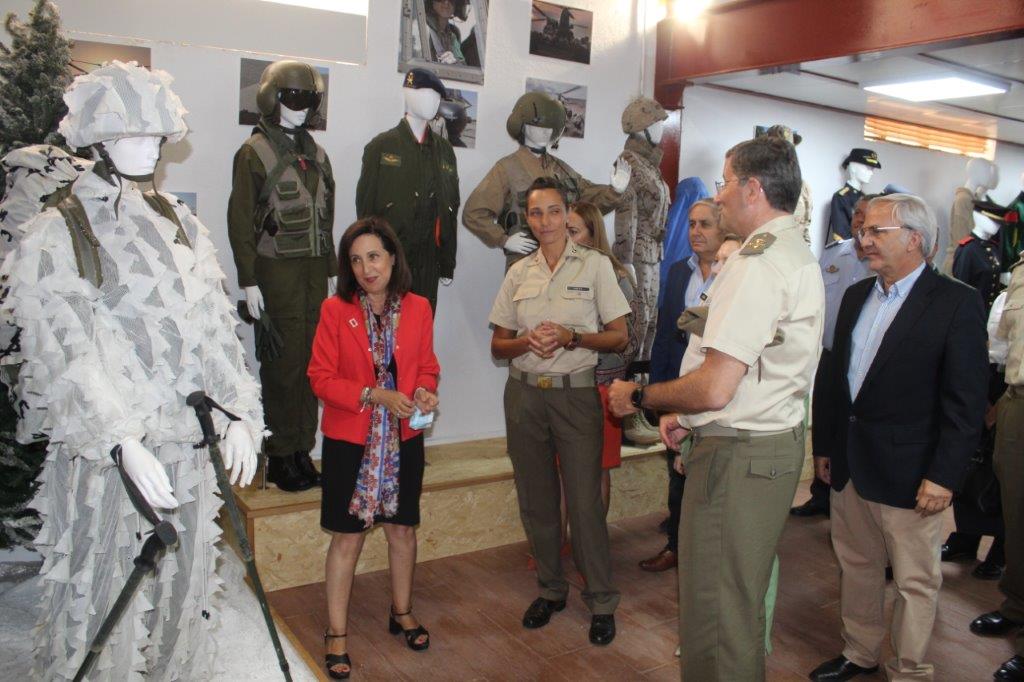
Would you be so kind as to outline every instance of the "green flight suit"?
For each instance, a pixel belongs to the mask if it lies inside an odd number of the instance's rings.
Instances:
[[[235,155],[233,167],[233,185],[228,208],[228,230],[240,287],[258,285],[263,296],[266,312],[284,341],[281,357],[260,360],[260,375],[266,424],[272,434],[265,442],[265,452],[272,457],[290,456],[296,452],[309,452],[314,446],[318,421],[318,402],[311,390],[306,374],[321,303],[326,298],[328,278],[338,275],[338,263],[331,234],[334,212],[334,180],[329,160],[305,129],[298,129],[293,138],[280,127],[264,119]],[[270,256],[261,245],[266,236],[256,226],[260,213],[259,198],[269,172],[256,150],[260,136],[283,149],[296,151],[300,159],[291,166],[310,195],[315,197],[322,181],[326,199],[321,210],[313,209],[320,240],[320,255],[292,257]]]
[[[456,160],[451,144],[427,128],[423,144],[417,141],[404,117],[397,126],[378,135],[366,145],[362,160],[362,168],[356,191],[356,211],[359,218],[374,216],[383,217],[396,232],[412,273],[412,291],[429,299],[432,309],[436,309],[438,280],[442,278],[453,279],[456,261],[457,217],[460,200]]]

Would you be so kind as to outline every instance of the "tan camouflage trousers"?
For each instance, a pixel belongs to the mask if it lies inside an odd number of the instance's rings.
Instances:
[[[634,300],[630,302],[633,313],[630,323],[631,329],[630,336],[636,340],[636,361],[645,361],[650,360],[651,351],[655,336],[657,321],[657,303],[660,279],[660,264],[634,261],[637,285],[634,291]]]

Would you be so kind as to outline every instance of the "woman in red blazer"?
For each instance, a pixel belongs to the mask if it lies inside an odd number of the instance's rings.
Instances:
[[[432,311],[426,298],[410,293],[411,273],[395,233],[383,219],[372,217],[355,222],[346,231],[340,243],[338,293],[323,302],[308,371],[313,392],[323,403],[322,507],[321,526],[333,534],[326,561],[326,587],[330,627],[325,633],[327,671],[333,679],[347,679],[351,670],[346,641],[348,609],[355,568],[363,543],[365,530],[381,521],[388,542],[393,599],[389,620],[391,634],[403,633],[409,647],[420,652],[429,646],[429,633],[411,614],[411,592],[416,553],[415,527],[419,522],[419,502],[424,466],[423,434],[409,423],[433,412],[438,404],[436,392],[440,369],[432,347]]]

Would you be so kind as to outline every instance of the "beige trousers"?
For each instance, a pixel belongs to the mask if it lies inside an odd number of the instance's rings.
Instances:
[[[891,629],[891,640],[894,657],[885,663],[886,676],[892,681],[933,679],[934,667],[924,662],[936,615],[938,593],[941,585],[940,550],[942,539],[942,514],[923,517],[915,511],[863,500],[850,480],[841,492],[831,491],[831,518],[833,547],[841,570],[841,604],[842,634],[845,644],[843,655],[858,666],[869,667],[878,663],[886,630],[884,619],[886,561],[892,565],[896,594]]]

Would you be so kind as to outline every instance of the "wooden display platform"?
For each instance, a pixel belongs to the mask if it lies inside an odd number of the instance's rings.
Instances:
[[[418,528],[418,561],[424,561],[496,547],[524,540],[512,473],[504,437],[428,447],[421,505],[421,524]],[[254,487],[235,490],[264,587],[268,592],[324,581],[324,559],[331,536],[319,527],[321,496],[319,487],[299,493],[284,493],[272,485],[265,489]],[[622,446],[622,466],[612,471],[612,492],[608,521],[643,515],[664,509],[666,489],[664,446],[656,444],[646,448]],[[369,532],[356,570],[358,575],[387,567],[387,548],[381,528]],[[221,522],[227,543],[238,548],[226,517]],[[253,482],[261,480],[259,472]]]

